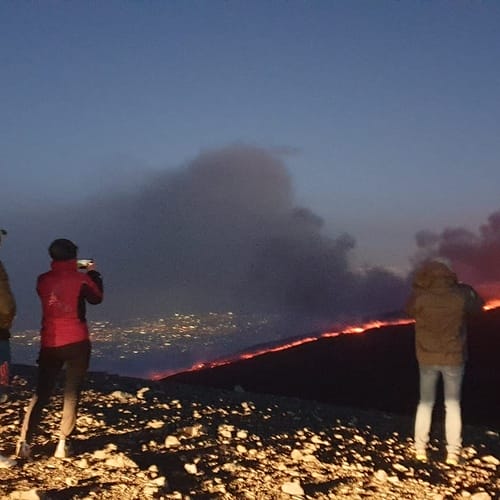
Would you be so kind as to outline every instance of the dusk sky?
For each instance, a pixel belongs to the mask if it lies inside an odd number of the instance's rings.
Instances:
[[[42,251],[64,226],[51,228],[53,207],[61,207],[69,218],[76,201],[93,206],[93,200],[131,195],[167,173],[179,174],[202,154],[240,147],[266,151],[284,165],[291,185],[290,204],[300,206],[324,221],[322,232],[335,238],[346,232],[356,240],[352,258],[357,265],[380,265],[396,271],[408,270],[410,257],[416,252],[415,234],[422,230],[440,232],[449,227],[464,227],[475,233],[500,206],[500,1],[353,1],[230,1],[4,1],[0,3],[0,164],[2,189],[0,226],[10,230],[3,259],[14,268],[23,218],[39,217],[36,229]],[[80,224],[81,210],[77,210],[72,223]]]

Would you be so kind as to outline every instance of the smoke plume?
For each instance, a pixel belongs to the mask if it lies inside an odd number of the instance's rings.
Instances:
[[[48,199],[43,206],[12,210],[8,215],[9,240],[3,250],[19,305],[19,318],[37,316],[38,305],[34,290],[35,277],[50,266],[46,248],[53,239],[63,237],[73,239],[80,248],[80,257],[94,257],[104,277],[106,300],[99,308],[101,314],[123,318],[155,315],[176,311],[200,312],[217,309],[224,310],[289,312],[335,318],[345,315],[373,314],[399,308],[405,293],[406,282],[382,268],[357,273],[351,269],[350,260],[355,243],[350,235],[329,236],[324,233],[322,218],[307,208],[296,205],[291,179],[279,153],[254,147],[235,146],[203,153],[186,165],[149,176],[132,190],[102,193],[83,202],[53,206]]]
[[[428,231],[420,231],[416,236],[418,251],[414,260],[419,263],[422,259],[440,257],[449,261],[461,280],[466,281],[477,286],[486,283],[500,281],[500,210],[489,216],[486,223],[480,226],[476,233],[462,227],[446,228],[440,233],[435,233]]]

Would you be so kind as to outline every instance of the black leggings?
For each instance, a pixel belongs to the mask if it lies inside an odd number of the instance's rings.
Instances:
[[[58,377],[64,365],[66,370],[64,393],[64,403],[59,438],[64,439],[70,436],[75,427],[78,403],[81,389],[89,364],[91,349],[89,340],[54,348],[42,348],[38,360],[39,367],[36,392],[32,398],[26,412],[22,426],[20,440],[30,442],[37,430],[41,421],[43,408],[48,404]]]

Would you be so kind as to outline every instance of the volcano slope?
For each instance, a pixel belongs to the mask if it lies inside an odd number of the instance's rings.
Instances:
[[[359,334],[348,334],[330,338],[323,338],[287,349],[275,352],[264,353],[249,359],[236,360],[228,364],[182,373],[169,377],[169,381],[228,389],[241,388],[246,391],[295,397],[325,403],[350,406],[365,409],[373,409],[410,416],[414,413],[418,399],[418,368],[414,352],[414,324],[374,328]],[[463,410],[465,422],[500,427],[500,371],[498,361],[500,353],[500,308],[486,312],[468,323],[468,360],[463,389]],[[436,406],[436,413],[442,410],[442,393],[440,388],[439,395],[441,399]]]

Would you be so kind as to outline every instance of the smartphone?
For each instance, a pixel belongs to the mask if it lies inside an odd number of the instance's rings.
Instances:
[[[78,259],[77,261],[77,265],[78,269],[85,269],[89,267],[94,262],[93,259]]]

